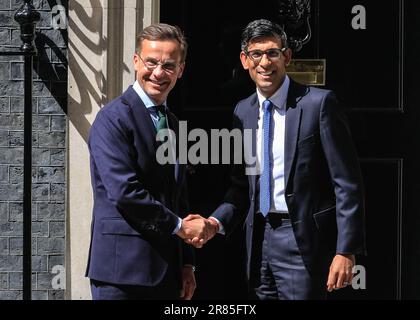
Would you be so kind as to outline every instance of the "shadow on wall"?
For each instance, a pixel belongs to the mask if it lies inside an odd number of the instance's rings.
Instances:
[[[43,81],[45,86],[49,87],[50,81],[62,81],[64,84],[67,80],[67,71],[68,62],[67,57],[61,48],[57,46],[57,43],[47,35],[39,31],[36,32],[35,43],[37,50],[37,54],[34,58],[34,70],[38,75],[39,80]],[[64,113],[67,114],[67,96],[61,88],[57,90],[51,86],[50,91],[51,94],[58,103]],[[58,5],[62,5],[68,13],[68,0],[62,3],[58,0],[48,0],[49,8],[53,8]],[[68,32],[67,28],[60,28],[59,31],[64,43],[67,43],[68,39]],[[51,49],[51,57],[48,53],[48,49]],[[59,62],[57,63],[50,63],[52,62]]]
[[[102,88],[106,80],[101,70],[96,70],[90,60],[89,62],[74,41],[82,42],[85,48],[100,59],[106,39],[102,34],[102,11],[103,9],[99,0],[91,0],[90,2],[93,9],[90,16],[79,3],[75,2],[72,3],[70,10],[75,12],[80,22],[82,22],[83,28],[97,35],[95,40],[91,37],[87,37],[85,32],[74,21],[69,19],[69,28],[72,32],[73,38],[69,38],[68,46],[69,50],[69,64],[71,64],[71,74],[75,80],[72,84],[75,88],[68,88],[74,90],[78,91],[67,98],[70,106],[69,119],[86,143],[91,125],[85,115],[92,113],[92,103],[102,104],[102,96],[97,88]],[[88,74],[95,74],[95,83],[93,83]]]
[[[35,41],[38,53],[34,58],[34,68],[37,68],[36,72],[40,81],[41,79],[47,88],[51,81],[67,81],[67,68],[68,62],[66,56],[61,49],[57,47],[54,41],[44,34],[40,33],[37,33]],[[67,114],[67,95],[61,90],[56,90],[52,87],[50,91],[51,94],[58,103],[64,113]],[[52,52],[60,63],[59,64],[51,63],[50,56],[49,58],[47,48],[51,48]],[[67,35],[63,33],[63,39],[67,39]]]
[[[80,3],[72,2],[68,12],[73,16],[77,16],[77,21],[69,19],[69,28],[71,31],[68,43],[69,53],[69,65],[71,65],[69,76],[74,78],[69,89],[72,93],[68,98],[69,107],[70,106],[68,115],[71,122],[86,143],[91,125],[86,116],[92,113],[95,105],[102,106],[108,102],[106,94],[108,85],[107,80],[107,76],[102,69],[103,63],[103,53],[107,50],[109,38],[107,34],[103,34],[103,8],[100,0],[90,0],[90,7],[92,8],[89,13]],[[119,32],[114,36],[118,39],[124,39],[123,28],[115,28],[112,19],[113,15],[108,14],[107,20],[109,32]],[[81,50],[81,44],[91,57],[94,56],[97,60],[92,62]],[[130,69],[124,63],[122,72]],[[108,62],[108,66],[119,65],[121,63],[109,64]],[[107,59],[113,59],[108,52]],[[118,59],[122,59],[122,55],[117,55]]]

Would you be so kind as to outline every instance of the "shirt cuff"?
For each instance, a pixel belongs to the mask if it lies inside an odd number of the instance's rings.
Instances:
[[[182,225],[182,219],[178,217],[178,223],[172,234],[175,234],[181,229]]]
[[[218,219],[212,216],[208,218],[214,219],[217,223],[218,223],[219,227],[218,233],[224,235],[225,235],[225,231],[224,227]]]

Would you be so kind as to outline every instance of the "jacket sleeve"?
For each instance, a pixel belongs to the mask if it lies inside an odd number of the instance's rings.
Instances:
[[[98,177],[93,177],[100,181],[107,193],[108,198],[119,210],[121,214],[133,227],[139,231],[154,234],[170,236],[177,225],[178,217],[171,211],[154,198],[145,187],[140,179],[135,157],[129,135],[129,130],[124,124],[124,120],[117,115],[109,115],[104,112],[100,112],[91,128],[89,139],[89,148],[92,162],[96,169]]]
[[[213,212],[211,216],[214,217],[220,221],[224,228],[226,235],[231,234],[236,226],[245,218],[247,210],[249,207],[249,198],[248,193],[249,187],[248,178],[245,173],[245,157],[244,153],[245,148],[243,146],[241,158],[242,160],[240,164],[233,164],[232,166],[230,179],[231,183],[229,188],[225,195],[223,203]],[[243,137],[243,125],[237,113],[239,104],[237,105],[234,112],[233,121],[233,129],[240,129]],[[235,150],[231,144],[231,159],[234,159],[234,153],[239,151]]]
[[[343,110],[339,105],[334,94],[330,91],[324,98],[320,111],[320,133],[321,141],[333,184],[336,200],[336,214],[338,234],[336,252],[343,254],[365,254],[364,200],[364,196],[362,178],[358,158],[352,140],[348,126],[346,117]]]

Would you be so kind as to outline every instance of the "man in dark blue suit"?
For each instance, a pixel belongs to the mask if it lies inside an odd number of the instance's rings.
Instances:
[[[157,140],[157,132],[166,128],[178,133],[178,120],[168,109],[166,102],[169,93],[183,73],[187,51],[187,44],[181,31],[176,27],[165,24],[157,24],[145,28],[138,37],[134,62],[137,80],[125,93],[101,109],[92,126],[89,138],[89,147],[91,158],[91,174],[94,198],[91,241],[87,274],[91,280],[92,299],[191,299],[195,289],[193,248],[181,240],[194,237],[206,238],[206,228],[211,227],[206,220],[192,216],[182,219],[188,211],[184,166],[172,163],[161,165],[155,154],[161,142]]]
[[[357,157],[343,111],[331,91],[301,85],[288,78],[285,69],[291,59],[291,51],[287,46],[286,35],[280,26],[267,20],[257,20],[250,23],[243,32],[240,59],[244,68],[248,71],[257,88],[256,93],[238,103],[234,112],[234,127],[244,132],[249,129],[253,134],[250,144],[244,143],[245,159],[243,164],[234,166],[231,186],[222,205],[216,209],[209,221],[220,228],[219,232],[228,234],[238,222],[245,220],[247,256],[247,271],[251,293],[254,298],[267,300],[288,299],[324,299],[328,291],[341,288],[351,283],[356,254],[365,254],[364,217],[364,199],[361,174]]]

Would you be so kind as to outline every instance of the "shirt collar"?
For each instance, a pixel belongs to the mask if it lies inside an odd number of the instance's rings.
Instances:
[[[267,99],[271,101],[276,108],[281,109],[285,109],[285,106],[287,98],[287,94],[289,89],[290,81],[289,77],[286,75],[282,85],[277,89],[273,95],[268,98],[265,98],[260,92],[257,87],[257,94],[259,102],[259,105],[262,106],[263,102]]]
[[[137,79],[133,85],[133,88],[135,91],[137,93],[147,109],[151,108],[157,105],[145,92],[138,82]],[[162,104],[166,107],[166,101]]]

